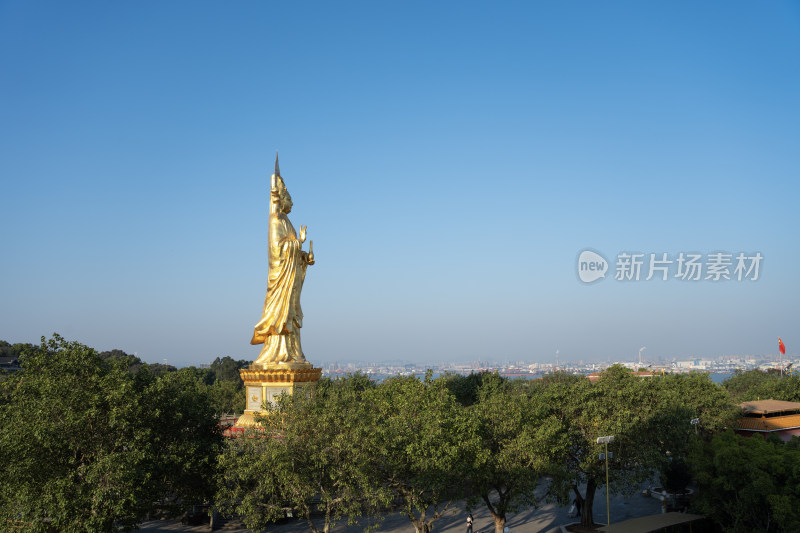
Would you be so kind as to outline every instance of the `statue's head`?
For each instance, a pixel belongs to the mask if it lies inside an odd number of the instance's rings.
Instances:
[[[277,194],[278,212],[287,214],[290,213],[293,205],[291,197],[281,176],[277,176],[276,182]]]

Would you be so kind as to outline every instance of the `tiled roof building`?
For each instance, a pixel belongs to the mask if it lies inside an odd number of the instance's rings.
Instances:
[[[778,435],[782,440],[787,441],[794,436],[800,437],[800,403],[768,399],[756,401],[743,402],[740,406],[744,412],[743,416],[737,423],[736,432],[743,435],[749,435],[760,434],[766,437],[773,433]]]

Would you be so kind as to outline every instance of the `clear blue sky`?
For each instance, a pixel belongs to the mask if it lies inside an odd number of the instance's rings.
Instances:
[[[359,2],[68,2],[0,1],[0,174],[2,181],[0,288],[0,339],[29,343],[54,332],[100,349],[120,348],[153,363],[200,364],[224,355],[253,360],[259,349],[248,344],[266,293],[267,185],[276,150],[295,205],[291,221],[308,225],[318,263],[309,270],[303,295],[305,352],[310,361],[405,359],[411,361],[552,360],[557,349],[562,360],[633,359],[642,345],[646,356],[678,357],[776,353],[779,335],[793,354],[800,350],[798,205],[800,201],[800,10],[796,2]],[[577,254],[586,247],[599,251],[612,262],[621,251],[762,253],[759,281],[617,281],[611,276],[587,286],[576,277]]]

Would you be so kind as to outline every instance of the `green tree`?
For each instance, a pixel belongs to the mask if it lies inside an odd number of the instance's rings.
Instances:
[[[97,355],[102,359],[110,363],[119,363],[127,365],[132,372],[138,371],[145,363],[135,355],[129,354],[119,349],[113,349],[111,350],[101,352]]]
[[[758,370],[743,371],[737,369],[734,374],[723,382],[724,387],[728,392],[733,400],[738,403],[745,400],[742,398],[751,390],[768,381],[778,379],[779,375],[773,372],[769,372]]]
[[[226,381],[216,381],[206,389],[215,412],[220,414],[225,413],[241,413],[245,410],[246,399],[245,390],[240,379],[240,382]]]
[[[27,354],[39,349],[39,347],[29,344],[18,343],[13,345],[5,341],[0,340],[0,358],[8,358],[6,365],[0,368],[0,381],[4,380],[9,374],[13,374],[18,368],[14,362],[14,360],[18,361],[23,358]],[[0,394],[0,404],[4,399]]]
[[[661,472],[661,478],[663,487],[671,493],[683,493],[691,481],[692,477],[689,467],[682,458],[677,458],[664,465]]]
[[[18,358],[30,352],[37,350],[39,347],[35,345],[27,343],[17,343],[12,345],[6,341],[0,340],[0,357],[7,357]]]
[[[698,495],[693,504],[697,511],[709,517],[726,532],[741,533],[753,531],[772,532],[800,532],[800,509],[796,506],[800,498],[800,442],[797,438],[788,444],[775,437],[766,440],[760,437],[741,437],[729,430],[713,437],[710,442],[703,444],[692,457],[698,486]]]
[[[181,476],[204,461],[200,452],[214,454],[202,443],[219,438],[215,422],[202,407],[202,398],[184,391],[181,383],[162,382],[146,371],[131,375],[126,364],[103,361],[92,348],[54,336],[48,341],[42,340],[41,348],[24,357],[20,374],[0,384],[6,401],[0,405],[0,456],[8,458],[0,463],[0,521],[14,520],[22,531],[98,532],[130,530],[166,491],[179,498],[191,475]],[[186,494],[198,494],[192,487]]]
[[[433,523],[443,515],[456,500],[464,497],[464,478],[469,457],[467,443],[472,441],[474,432],[465,413],[448,389],[446,377],[432,381],[430,370],[422,381],[414,377],[394,377],[387,379],[366,396],[367,415],[372,431],[364,436],[372,455],[372,471],[377,472],[383,485],[391,489],[397,501],[413,525],[417,533],[429,533]]]
[[[736,403],[747,401],[771,399],[800,402],[800,376],[794,375],[780,375],[779,371],[771,370],[767,372],[759,370],[753,370],[744,372],[738,371],[722,384]]]
[[[706,440],[728,427],[739,417],[740,411],[723,388],[712,381],[707,373],[692,373],[688,374],[669,374],[645,379],[644,385],[654,394],[658,402],[652,416],[650,434],[661,442],[666,450],[674,457],[685,457],[692,441],[691,437],[698,436]],[[690,425],[693,419],[698,419],[695,426]]]
[[[242,380],[239,373],[239,369],[246,367],[249,362],[242,360],[236,361],[230,357],[226,356],[222,358],[217,357],[208,368],[189,367],[181,370],[190,371],[207,386],[207,393],[211,400],[215,412],[219,414],[226,413],[241,413],[245,408],[245,392]]]
[[[216,374],[209,368],[199,368],[192,366],[181,368],[180,372],[191,374],[196,381],[202,384],[202,388],[204,392],[209,398],[215,413],[218,415],[225,413],[242,413],[245,407],[245,392],[242,380],[238,376],[236,381],[228,380],[218,380]]]
[[[218,470],[221,474],[222,478],[215,501],[218,509],[225,515],[238,515],[249,529],[257,531],[264,529],[271,523],[283,517],[294,507],[288,495],[284,496],[283,486],[290,484],[286,477],[291,475],[291,460],[288,448],[275,436],[261,435],[254,431],[242,437],[228,439],[223,452],[219,457]]]
[[[147,367],[150,373],[156,376],[170,372],[174,372],[178,369],[171,365],[159,363],[151,364],[146,363],[136,356],[125,352],[119,349],[111,349],[113,350],[100,352],[98,356],[102,359],[112,364],[117,364],[126,365],[129,371],[134,374],[140,371],[142,368]]]
[[[605,484],[606,464],[600,457],[605,448],[595,442],[598,437],[611,435],[616,438],[608,447],[610,454],[608,470],[611,493],[631,494],[639,484],[664,468],[671,457],[680,459],[688,453],[691,442],[699,436],[707,439],[716,432],[729,425],[738,412],[724,391],[704,374],[656,376],[643,378],[634,376],[621,366],[615,365],[604,371],[596,384],[584,379],[552,379],[533,386],[542,388],[550,403],[558,408],[563,423],[568,426],[569,449],[562,467],[554,475],[554,489],[563,501],[568,501],[568,486],[581,504],[581,524],[589,528],[593,523],[594,498],[598,487]],[[693,427],[689,421],[699,418],[699,424]],[[579,486],[586,485],[585,494],[580,494]]]
[[[146,457],[134,443],[138,440],[136,415],[140,410],[134,383],[126,368],[108,366],[89,348],[54,336],[40,351],[24,359],[21,377],[4,382],[10,401],[2,407],[0,434],[0,456],[13,459],[1,461],[0,487],[0,521],[17,520],[22,530],[31,531],[115,531],[115,523],[125,530],[132,529],[143,509],[140,503],[147,497]]]
[[[652,434],[651,419],[659,400],[648,379],[635,377],[623,367],[615,365],[603,372],[597,384],[584,380],[555,380],[541,385],[544,398],[558,409],[560,419],[567,428],[565,436],[568,440],[568,450],[563,459],[561,468],[554,472],[553,490],[562,501],[568,501],[570,489],[581,504],[581,525],[592,528],[594,500],[598,486],[606,484],[606,463],[599,458],[605,447],[596,443],[597,437],[613,435],[616,439],[607,448],[613,455],[609,461],[610,492],[628,494],[636,490],[639,483],[650,478],[666,459],[667,445]],[[579,486],[586,485],[584,494],[580,493]]]
[[[216,492],[217,474],[217,456],[221,453],[223,441],[216,409],[210,396],[206,385],[189,371],[181,370],[163,374],[156,378],[140,374],[136,378],[145,382],[140,415],[143,430],[148,430],[146,445],[151,468],[150,479],[156,495],[166,507],[171,501],[177,513],[191,505],[203,504],[213,500]]]
[[[479,391],[483,386],[486,391],[491,387],[497,388],[503,385],[507,380],[495,372],[483,371],[485,372],[473,373],[465,376],[459,374],[451,373],[445,374],[443,377],[449,390],[460,404],[466,407],[473,405],[479,400]]]
[[[795,402],[800,402],[800,376],[796,375],[784,376],[778,379],[767,381],[747,392],[742,398],[743,401],[749,401],[761,399],[771,399]]]
[[[241,380],[239,370],[248,366],[250,362],[243,360],[235,360],[228,356],[221,357],[223,358],[218,357],[210,364],[209,369],[215,376],[217,381],[229,381],[241,383]]]
[[[364,394],[375,386],[365,375],[357,374],[336,380],[322,378],[312,394],[297,392],[292,396],[283,396],[276,407],[262,420],[267,432],[259,438],[241,438],[233,440],[219,463],[226,476],[218,498],[227,512],[240,515],[249,529],[261,529],[291,510],[293,515],[303,517],[313,533],[328,533],[336,521],[346,519],[351,524],[364,515],[376,517],[381,506],[388,503],[390,495],[371,469],[371,451],[367,445],[367,437],[372,428],[366,424]],[[322,514],[321,526],[314,518],[316,511]]]
[[[478,390],[478,401],[468,408],[470,425],[476,433],[473,450],[468,450],[474,459],[467,479],[470,491],[469,505],[473,505],[482,500],[493,517],[496,533],[503,533],[507,514],[538,503],[535,494],[539,481],[566,452],[566,425],[555,414],[551,404],[536,390],[530,396],[520,379],[506,384],[490,381]],[[462,444],[470,447],[474,444],[467,441]]]

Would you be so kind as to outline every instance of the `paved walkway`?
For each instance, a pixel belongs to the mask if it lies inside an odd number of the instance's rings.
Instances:
[[[560,533],[560,525],[574,522],[578,519],[568,517],[568,508],[552,504],[545,504],[538,508],[529,509],[508,516],[507,526],[515,533]],[[661,505],[659,501],[643,495],[640,492],[629,498],[617,497],[611,499],[611,509],[612,523],[643,516],[661,513]],[[462,503],[452,513],[448,513],[433,524],[435,533],[466,533],[466,511]],[[184,526],[178,521],[149,521],[142,524],[140,531],[147,533],[188,532],[209,532],[209,526]],[[381,533],[415,533],[412,524],[403,513],[388,513],[382,525],[377,531]],[[493,520],[484,505],[473,511],[475,522],[473,528],[474,533],[493,533]],[[311,533],[305,520],[296,520],[285,524],[271,526],[264,531],[268,533]],[[596,522],[605,522],[606,517],[605,500],[605,493],[601,488],[595,496],[594,517]],[[356,526],[338,525],[331,529],[333,533],[362,533],[362,529]],[[251,530],[228,527],[216,531],[245,533]]]

